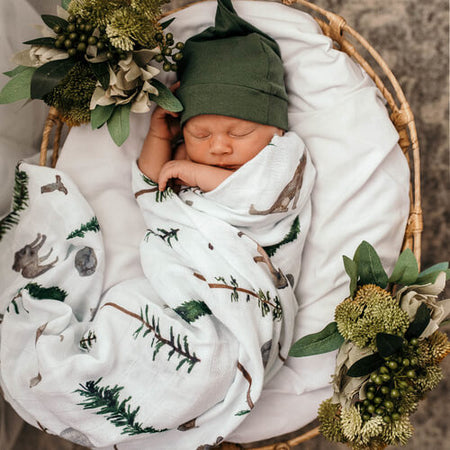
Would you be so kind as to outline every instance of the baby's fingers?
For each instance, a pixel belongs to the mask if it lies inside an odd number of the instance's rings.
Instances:
[[[170,88],[170,89],[172,93],[174,92],[178,89],[180,85],[180,81],[177,81],[177,82],[173,84]]]
[[[169,161],[162,166],[158,179],[158,187],[160,191],[164,191],[166,189],[168,180],[174,177],[174,168],[173,161]]]

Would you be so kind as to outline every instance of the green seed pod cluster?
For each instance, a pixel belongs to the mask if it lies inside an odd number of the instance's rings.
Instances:
[[[78,16],[71,15],[68,19],[68,23],[66,27],[57,24],[53,29],[57,36],[55,43],[55,47],[59,49],[66,49],[70,57],[80,56],[84,56],[88,45],[96,45],[98,41],[98,38],[92,35],[95,29],[94,26]]]
[[[419,340],[415,338],[405,342],[403,347],[395,354],[385,359],[384,364],[370,375],[370,380],[365,387],[365,399],[359,403],[362,420],[367,421],[376,415],[381,416],[384,422],[388,424],[399,420],[405,414],[410,414],[416,409],[418,401],[422,399],[428,387],[436,384],[437,376],[435,371],[421,365],[418,355]]]
[[[96,46],[98,54],[105,54],[109,61],[116,63],[121,59],[125,59],[127,56],[125,52],[112,46],[106,34],[106,27],[102,26],[96,27],[81,17],[82,16],[72,15],[68,17],[68,23],[65,28],[59,25],[55,26],[53,30],[57,35],[55,43],[55,47],[59,49],[66,49],[70,57],[84,58],[87,50],[88,46]]]
[[[155,39],[159,44],[161,51],[154,59],[158,62],[163,63],[163,70],[167,72],[177,70],[177,64],[183,57],[183,52],[184,44],[181,42],[177,42],[175,45],[173,34],[168,32],[165,36],[161,31],[155,35]]]

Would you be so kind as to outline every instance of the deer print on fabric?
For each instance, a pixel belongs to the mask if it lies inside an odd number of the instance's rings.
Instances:
[[[41,186],[41,194],[55,191],[59,191],[64,193],[66,196],[68,193],[68,191],[64,184],[62,183],[61,178],[58,174],[54,177],[56,178],[56,182]]]
[[[274,284],[277,289],[282,289],[288,287],[288,281],[286,277],[280,269],[276,269],[267,253],[264,249],[258,242],[254,241],[257,245],[257,251],[259,254],[258,256],[254,256],[253,259],[255,263],[261,262],[266,264],[272,277]],[[238,232],[238,236],[241,237],[243,236],[250,237],[243,232]]]
[[[306,156],[304,153],[297,167],[293,177],[281,192],[274,203],[269,209],[260,211],[255,208],[253,204],[250,207],[249,214],[254,215],[264,215],[288,211],[290,203],[293,201],[292,209],[296,208],[303,180],[304,171],[306,166]]]
[[[40,264],[49,257],[53,250],[53,247],[45,256],[39,256],[39,251],[46,241],[46,235],[41,235],[39,232],[36,239],[30,244],[25,245],[24,247],[15,253],[12,269],[18,272],[22,272],[22,276],[26,278],[33,278],[38,276],[53,268],[58,260],[58,256],[53,262],[45,265]]]

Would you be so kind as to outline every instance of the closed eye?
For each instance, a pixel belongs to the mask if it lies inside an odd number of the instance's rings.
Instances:
[[[252,128],[252,129],[244,131],[238,131],[230,132],[229,135],[230,137],[235,138],[240,138],[245,137],[253,133],[256,129],[257,128]]]
[[[192,131],[186,128],[185,128],[189,135],[196,139],[207,139],[209,136],[210,138],[210,133],[196,131]]]

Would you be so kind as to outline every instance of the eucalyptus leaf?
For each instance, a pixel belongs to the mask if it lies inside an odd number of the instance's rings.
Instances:
[[[160,24],[162,29],[163,30],[169,26],[175,19],[176,18],[172,18],[168,20],[164,22],[163,22]]]
[[[55,45],[56,39],[51,37],[40,37],[42,38],[38,38],[23,42],[23,44],[32,45],[40,45],[44,46],[55,47]]]
[[[324,329],[319,332],[305,336],[295,342],[292,346],[289,352],[289,356],[298,357],[310,356],[329,352],[338,349],[344,341],[344,339],[338,331],[336,322],[330,322]]]
[[[26,66],[22,66],[20,65],[18,66],[12,70],[7,72],[4,72],[3,74],[11,78],[24,71],[29,69],[31,67]]]
[[[367,241],[363,241],[358,247],[353,258],[357,265],[357,270],[359,278],[359,282],[361,285],[370,284],[375,284],[382,288],[386,288],[388,281],[388,277],[382,265],[379,257],[375,250]]]
[[[378,353],[374,353],[363,358],[357,361],[351,366],[347,372],[347,376],[352,377],[360,377],[368,375],[379,368],[384,364],[384,360]]]
[[[115,108],[115,103],[110,105],[104,106],[97,105],[95,109],[91,111],[91,123],[92,129],[97,129],[104,125],[108,121],[112,114]]]
[[[418,338],[427,327],[431,319],[431,314],[429,309],[424,302],[422,303],[417,310],[414,319],[410,324],[405,334],[405,339],[409,340],[413,338]]]
[[[0,104],[4,104],[11,103],[16,101],[30,98],[30,87],[32,78],[36,68],[29,67],[25,67],[24,69],[17,72],[13,77],[3,88],[0,93]]]
[[[159,95],[149,94],[149,98],[165,110],[173,112],[179,112],[183,110],[183,106],[180,102],[170,90],[169,88],[159,81],[155,79],[152,79],[152,84],[158,91]]]
[[[41,15],[41,17],[44,22],[48,27],[52,29],[56,26],[58,25],[62,27],[64,29],[67,27],[68,23],[66,20],[54,15]]]
[[[130,128],[129,123],[129,119],[131,107],[131,103],[129,103],[124,105],[116,106],[111,116],[107,122],[108,129],[111,136],[116,145],[120,147],[125,141],[129,135]]]
[[[386,358],[394,354],[402,348],[403,342],[403,338],[399,336],[386,333],[377,333],[376,338],[376,342],[378,351],[380,355],[384,358]]]
[[[426,274],[438,271],[444,271],[448,269],[449,267],[449,263],[447,262],[442,262],[433,265],[428,268],[423,270],[419,275],[420,276],[426,275]]]
[[[447,279],[449,279],[450,274],[448,270],[449,268],[449,262],[441,262],[430,267],[421,272],[416,280],[416,284],[421,284],[434,283],[437,277],[440,272],[445,271],[447,275]]]
[[[75,59],[70,58],[68,59],[57,60],[49,62],[37,68],[33,75],[31,83],[31,98],[36,99],[42,99],[47,94],[53,90],[56,86],[76,63]]]
[[[392,274],[389,279],[389,282],[400,284],[406,286],[410,285],[415,283],[419,274],[417,261],[412,250],[408,248],[403,251],[400,255],[397,261]]]
[[[435,282],[439,273],[443,272],[444,271],[440,270],[418,277],[415,283],[421,285]],[[450,280],[450,269],[444,270],[446,274],[446,280]]]
[[[72,0],[62,0],[61,3],[62,9],[63,7],[66,11],[67,10],[71,1]]]
[[[350,297],[353,297],[357,287],[358,276],[357,275],[357,265],[355,261],[344,255],[343,258],[345,271],[349,275],[350,279]]]
[[[109,86],[110,77],[109,68],[109,64],[106,62],[101,62],[99,63],[91,63],[89,67],[90,67],[96,78],[100,83],[103,89],[106,90]]]

